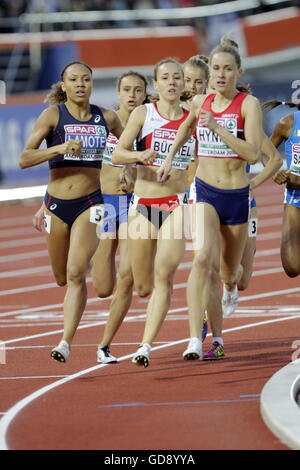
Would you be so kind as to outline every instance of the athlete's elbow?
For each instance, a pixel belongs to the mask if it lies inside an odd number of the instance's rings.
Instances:
[[[25,155],[23,151],[19,159],[19,165],[21,169],[24,169],[29,167],[28,160],[26,157],[26,153]]]
[[[114,164],[120,164],[122,163],[122,159],[121,159],[119,154],[118,151],[115,150],[112,154],[112,158],[111,156],[112,162]]]

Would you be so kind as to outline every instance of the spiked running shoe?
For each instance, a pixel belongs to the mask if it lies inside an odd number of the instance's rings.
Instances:
[[[150,345],[145,343],[140,346],[137,351],[134,355],[132,361],[132,363],[137,365],[139,366],[148,367],[150,363],[150,357],[151,347]]]
[[[225,285],[224,285],[222,301],[222,306],[223,314],[226,318],[227,317],[231,315],[234,314],[238,304],[239,296],[238,298],[238,293],[237,284],[235,284],[234,290],[230,291],[227,290]]]
[[[207,353],[203,355],[203,360],[217,360],[222,359],[225,357],[224,346],[222,346],[218,341],[214,341],[216,342],[213,342],[212,347]]]
[[[70,347],[68,343],[66,341],[62,340],[52,351],[51,353],[51,357],[55,360],[59,362],[66,362],[69,356],[70,352]]]
[[[117,358],[116,358],[110,354],[110,350],[109,346],[105,346],[103,347],[99,346],[97,352],[97,362],[105,364],[113,363],[117,363]]]
[[[202,359],[202,341],[198,338],[195,337],[190,339],[187,349],[183,352],[183,356],[184,360],[195,360]]]
[[[203,321],[202,338],[202,342],[204,342],[206,338],[208,331],[208,322],[206,316]]]

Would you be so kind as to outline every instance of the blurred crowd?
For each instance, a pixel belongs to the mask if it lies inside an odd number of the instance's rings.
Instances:
[[[224,3],[231,0],[0,0],[0,33],[18,31],[18,17],[24,13],[72,12],[116,10],[134,10],[148,8],[156,8],[160,9],[169,8],[179,8],[199,6]],[[300,6],[300,0],[293,0],[271,4],[267,4],[266,0],[260,0],[257,8],[238,13],[231,13],[238,17],[290,6]],[[75,24],[71,27],[78,29],[82,29],[90,27],[104,29],[102,28],[122,27],[145,26],[145,21],[140,20],[132,22],[125,21],[121,23],[112,21],[88,24],[84,22]],[[187,21],[173,21],[166,20],[157,22],[161,25],[187,24]],[[55,29],[62,29],[58,24]]]

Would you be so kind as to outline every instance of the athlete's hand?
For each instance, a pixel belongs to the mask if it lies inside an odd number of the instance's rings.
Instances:
[[[287,170],[282,170],[278,172],[271,178],[278,184],[284,184],[288,182],[289,173],[291,173]]]
[[[83,144],[82,140],[79,140],[71,139],[66,142],[60,145],[60,149],[59,149],[61,154],[69,154],[79,156],[81,152],[81,149]]]
[[[134,184],[134,180],[130,171],[128,171],[126,166],[121,171],[119,180],[121,187],[121,189],[124,193],[128,193],[132,191],[133,189]]]
[[[146,165],[149,164],[150,164],[154,161],[158,154],[158,153],[150,149],[147,149],[141,152],[137,152],[137,155],[138,161]]]
[[[213,117],[212,113],[201,108],[201,110],[199,116],[200,124],[214,131],[216,128],[216,127],[218,124],[214,117]]]
[[[40,232],[42,232],[44,229],[44,204],[42,204],[42,205],[40,208],[33,217],[32,222],[34,228]]]
[[[170,176],[170,172],[172,167],[172,158],[168,157],[167,156],[163,164],[158,168],[157,173],[157,181],[162,183],[166,181]]]

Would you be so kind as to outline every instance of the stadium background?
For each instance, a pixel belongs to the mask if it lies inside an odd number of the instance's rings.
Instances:
[[[88,63],[94,70],[94,89],[92,101],[102,106],[116,108],[117,100],[115,85],[117,76],[130,69],[141,71],[148,77],[151,91],[152,65],[165,56],[175,56],[182,62],[195,53],[206,54],[216,45],[223,34],[227,34],[239,43],[245,71],[242,81],[250,84],[254,94],[262,101],[275,98],[287,101],[300,99],[300,77],[298,78],[298,60],[300,56],[300,37],[298,33],[300,25],[299,1],[253,0],[220,1],[170,0],[78,0],[74,1],[58,0],[13,0],[0,2],[0,172],[0,200],[5,200],[6,189],[10,188],[45,184],[48,176],[47,164],[20,171],[18,164],[19,155],[36,118],[45,106],[43,100],[52,83],[59,80],[60,71],[65,64],[73,60],[81,60]],[[280,116],[288,112],[287,108],[281,106],[267,115],[264,123],[268,134]]]

